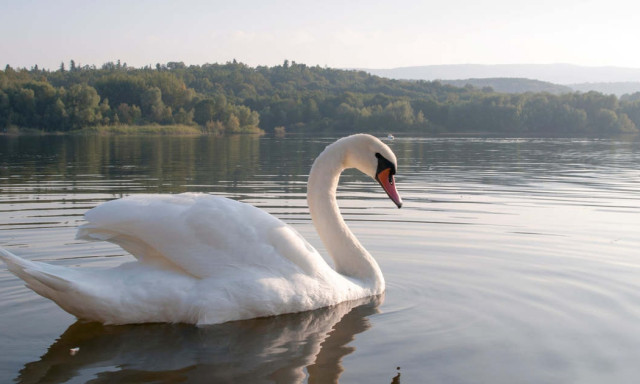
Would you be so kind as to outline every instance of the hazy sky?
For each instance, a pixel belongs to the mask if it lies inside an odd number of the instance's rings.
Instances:
[[[182,60],[187,64],[221,63],[235,59],[252,66],[281,64],[285,59],[307,64],[343,68],[385,68],[438,64],[459,64],[568,63],[595,66],[605,65],[640,67],[640,6],[638,1],[604,0],[454,0],[420,1],[402,0],[332,1],[185,0],[179,1],[155,0],[81,0],[0,0],[0,66],[58,68],[61,61],[100,65],[106,62],[119,60],[135,67]]]

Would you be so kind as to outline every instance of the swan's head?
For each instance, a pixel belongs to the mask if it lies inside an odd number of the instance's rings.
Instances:
[[[376,137],[366,134],[356,134],[339,140],[344,141],[346,145],[345,157],[344,162],[345,168],[355,168],[368,175],[379,182],[391,200],[396,204],[399,209],[402,205],[402,200],[397,191],[394,176],[397,169],[397,160],[395,155],[389,147]]]

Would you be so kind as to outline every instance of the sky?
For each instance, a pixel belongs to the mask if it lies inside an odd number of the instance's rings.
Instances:
[[[540,64],[565,63],[589,66],[612,66],[640,68],[640,21],[640,2],[620,0],[445,0],[429,1],[403,0],[333,1],[184,0],[178,1],[156,0],[125,1],[121,0],[0,0],[0,67],[30,68],[37,64],[40,68],[57,69],[61,62],[100,66],[107,62],[121,60],[134,68],[177,60],[188,64],[223,63],[234,60],[253,66],[282,64],[286,60],[309,65],[338,68],[391,68],[426,65],[457,64]]]

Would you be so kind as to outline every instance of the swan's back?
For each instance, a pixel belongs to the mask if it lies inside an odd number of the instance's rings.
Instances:
[[[80,227],[77,237],[83,239],[109,241],[119,245],[137,258],[140,262],[178,271],[200,278],[227,278],[231,275],[256,273],[265,275],[284,276],[294,273],[312,273],[324,262],[321,256],[292,228],[273,216],[251,205],[212,195],[187,193],[178,195],[135,195],[101,204],[84,215],[88,223]]]

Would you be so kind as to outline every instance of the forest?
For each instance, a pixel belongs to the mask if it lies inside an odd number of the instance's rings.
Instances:
[[[55,70],[43,70],[35,66],[30,69],[6,67],[0,74],[0,132],[88,132],[105,128],[166,127],[181,127],[190,132],[215,133],[302,132],[418,132],[426,135],[597,136],[637,132],[640,125],[640,94],[626,95],[620,98],[595,92],[559,94],[539,93],[509,94],[495,92],[492,88],[456,87],[435,81],[411,81],[385,79],[362,71],[332,69],[286,61],[281,65],[252,67],[235,61],[222,64],[187,65],[178,61],[135,69],[120,61],[105,63],[101,67],[77,65],[73,60]]]

